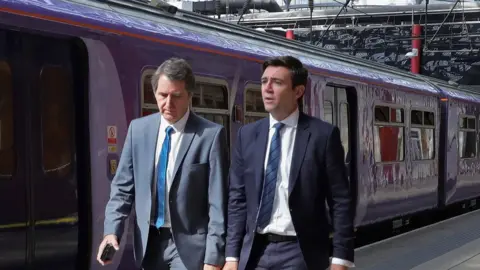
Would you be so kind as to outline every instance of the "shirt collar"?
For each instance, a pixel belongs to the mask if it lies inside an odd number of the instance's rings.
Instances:
[[[299,116],[299,112],[298,108],[286,118],[281,121],[277,121],[270,113],[269,118],[269,127],[272,128],[276,123],[280,122],[286,125],[287,126],[295,128],[297,127]]]
[[[175,133],[179,132],[183,132],[189,117],[190,111],[188,108],[187,110],[183,117],[173,124],[168,123],[168,121],[162,116],[161,115],[161,120],[160,129],[164,131],[169,126],[170,126],[174,129]]]

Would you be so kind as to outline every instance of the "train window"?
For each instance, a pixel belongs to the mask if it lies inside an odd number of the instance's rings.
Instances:
[[[422,125],[423,121],[423,112],[421,111],[416,110],[412,110],[411,115],[411,124],[414,125],[412,124]]]
[[[223,125],[226,130],[227,142],[229,142],[230,134],[230,117],[228,103],[228,92],[227,83],[223,80],[205,77],[196,76],[196,88],[192,97],[191,103],[193,111],[198,115],[216,123]]]
[[[389,122],[389,107],[383,106],[376,106],[375,109],[375,121],[378,122]]]
[[[40,78],[42,120],[43,164],[45,173],[63,176],[69,173],[72,169],[73,145],[73,138],[74,134],[73,129],[73,100],[70,80],[67,73],[62,67],[52,66],[46,66],[41,69]]]
[[[397,108],[386,106],[376,106],[374,110],[375,116],[374,132],[375,150],[375,158],[376,162],[399,162],[404,160],[404,110],[401,108]]]
[[[142,75],[141,92],[141,116],[144,116],[159,112],[155,97],[152,84],[152,77],[155,71],[156,70],[150,69],[146,69]]]
[[[266,112],[263,102],[260,85],[248,84],[245,88],[245,109],[244,107],[245,114],[245,118],[244,123],[246,124],[254,122],[266,117],[268,117],[268,112]]]
[[[224,110],[228,110],[228,90],[224,84],[215,84],[199,81],[201,82],[197,82],[195,90],[193,94],[192,101],[192,106],[198,108],[219,109]]]
[[[346,156],[349,150],[349,111],[348,104],[344,103],[340,103],[340,129],[341,141],[344,149],[345,157],[346,159]]]
[[[464,117],[460,117],[459,142],[459,156],[462,158],[475,158],[477,155],[476,129],[476,118],[471,116]]]
[[[0,62],[0,157],[0,177],[11,177],[14,171],[15,163],[14,143],[13,128],[13,97],[11,73],[10,66],[5,62]]]
[[[324,121],[329,122],[327,123],[333,124],[333,107],[332,102],[328,101],[324,101],[323,103],[324,111]]]
[[[425,160],[434,158],[434,135],[435,117],[433,112],[424,111],[418,110],[412,110],[411,114],[410,147],[412,155],[412,160]]]

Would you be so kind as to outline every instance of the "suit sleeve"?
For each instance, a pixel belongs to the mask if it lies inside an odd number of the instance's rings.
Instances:
[[[132,122],[129,126],[116,174],[111,183],[111,187],[110,198],[106,206],[105,212],[104,229],[104,235],[115,234],[120,241],[123,233],[125,220],[130,214],[134,198],[134,180],[133,173],[132,150]]]
[[[219,266],[223,266],[225,262],[225,245],[226,231],[227,185],[228,165],[227,146],[225,128],[221,126],[215,137],[211,149],[209,159],[210,168],[209,173],[209,187],[208,191],[209,209],[209,218],[208,231],[206,243],[206,250],[204,263],[207,264]]]
[[[226,257],[239,258],[240,256],[240,252],[245,232],[247,213],[245,187],[243,175],[244,173],[244,163],[243,161],[241,135],[242,128],[240,128],[237,135],[237,142],[236,142],[231,163],[229,179],[230,180],[229,187],[228,212],[228,223]]]
[[[334,127],[332,132],[329,137],[327,142],[326,157],[326,167],[328,179],[328,189],[327,199],[332,215],[332,222],[334,231],[333,240],[333,257],[353,262],[354,258],[354,239],[353,220],[354,214],[344,160],[344,150],[341,143],[340,134],[338,127]]]

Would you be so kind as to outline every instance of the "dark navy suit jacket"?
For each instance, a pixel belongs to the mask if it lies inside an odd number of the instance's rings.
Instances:
[[[305,261],[309,269],[326,269],[329,264],[329,225],[325,201],[326,199],[332,214],[334,231],[333,240],[333,257],[354,262],[354,238],[353,221],[354,215],[344,160],[344,150],[341,144],[340,133],[338,128],[319,119],[300,113],[295,139],[289,183],[289,204],[292,220]],[[226,257],[240,257],[239,270],[245,270],[250,255],[257,226],[257,214],[259,207],[264,171],[264,162],[268,138],[269,124],[269,117],[244,126],[239,130],[235,147],[233,153],[230,176]]]

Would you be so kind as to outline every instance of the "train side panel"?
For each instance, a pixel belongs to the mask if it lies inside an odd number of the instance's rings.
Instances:
[[[445,204],[448,205],[461,201],[476,198],[480,192],[480,168],[479,141],[479,124],[480,104],[475,102],[452,98],[448,101],[449,114],[448,119],[447,160],[447,172],[445,182]]]
[[[377,87],[370,87],[362,97],[365,102],[358,105],[363,106],[364,114],[362,118],[363,131],[360,146],[367,147],[360,152],[369,154],[362,157],[365,169],[369,174],[366,178],[370,182],[366,185],[368,205],[361,224],[368,224],[433,208],[437,205],[438,167],[438,141],[433,136],[439,137],[438,123],[438,98],[434,95],[427,95]],[[418,113],[422,115],[421,119],[412,120],[412,113]],[[425,114],[431,118],[430,123],[424,123],[422,119]]]

